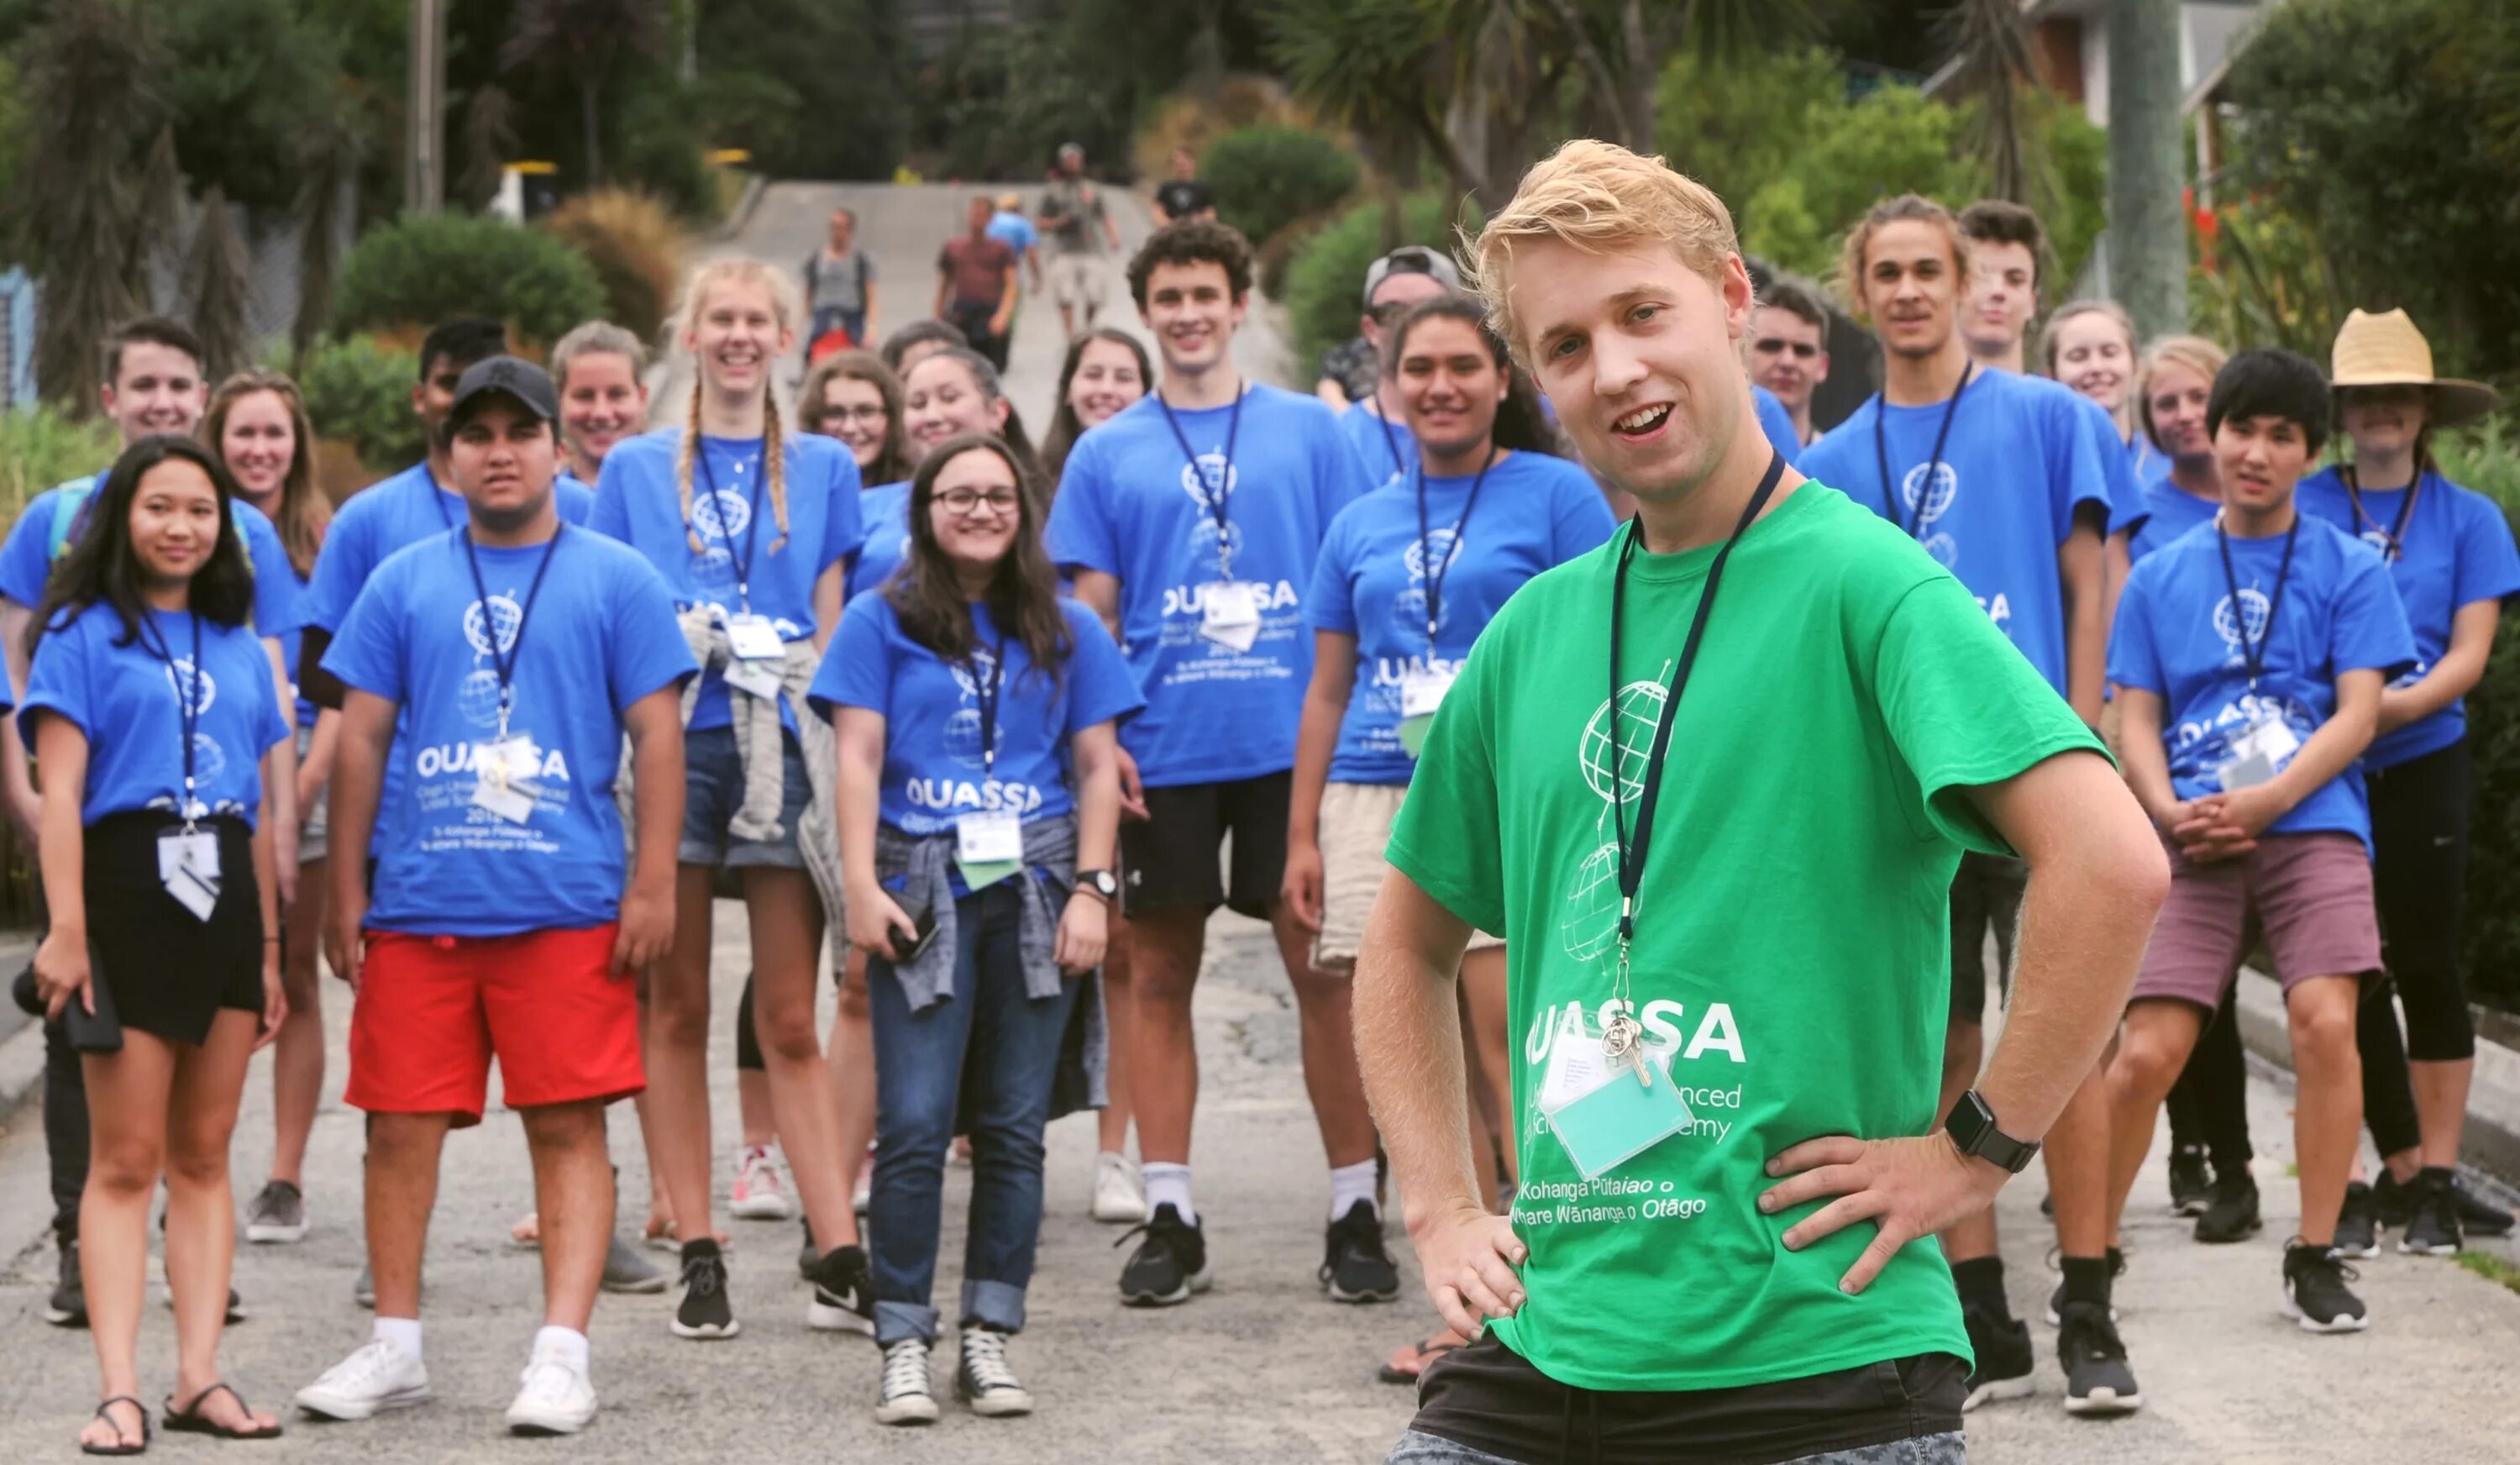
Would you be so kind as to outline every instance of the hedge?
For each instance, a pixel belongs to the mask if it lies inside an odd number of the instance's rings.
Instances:
[[[1199,177],[1216,192],[1219,220],[1239,230],[1256,244],[1270,239],[1290,223],[1337,204],[1357,188],[1361,176],[1355,158],[1335,142],[1320,134],[1293,127],[1259,125],[1228,131],[1207,147],[1199,161]]]
[[[2510,1010],[2520,1010],[2520,616],[2504,613],[2485,677],[2467,699],[2470,745],[2475,777],[2463,940],[2466,970],[2471,996]],[[2438,449],[2446,476],[2494,500],[2508,517],[2520,517],[2520,422],[2505,417],[2474,432],[2451,436]]]
[[[573,247],[545,232],[523,229],[494,218],[447,213],[407,215],[363,237],[345,259],[336,295],[334,329],[339,335],[377,328],[428,327],[458,316],[484,316],[505,322],[519,344],[548,346],[575,325],[602,313],[606,297],[594,268]]]
[[[313,428],[319,438],[349,441],[370,469],[396,470],[420,459],[427,452],[423,425],[411,403],[411,389],[417,378],[418,364],[414,353],[383,347],[366,335],[320,344],[299,363],[297,376]]]
[[[1362,313],[1361,293],[1367,269],[1386,250],[1384,204],[1371,200],[1351,206],[1299,245],[1287,270],[1284,299],[1292,332],[1295,368],[1308,389],[1324,352],[1355,335]],[[1444,194],[1420,192],[1402,200],[1403,238],[1396,243],[1423,244],[1458,255],[1457,225],[1477,226],[1473,205]]]

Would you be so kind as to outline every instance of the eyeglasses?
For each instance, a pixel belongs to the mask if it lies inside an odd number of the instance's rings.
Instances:
[[[956,489],[936,495],[935,502],[943,506],[949,512],[961,517],[968,517],[984,504],[993,513],[1002,515],[1011,514],[1017,509],[1018,497],[1013,489],[1003,489],[982,493],[965,489]]]
[[[885,421],[887,414],[883,407],[879,404],[825,408],[817,417],[818,422],[827,423],[837,422],[878,422]]]
[[[1809,342],[1789,341],[1779,338],[1771,337],[1755,340],[1753,350],[1763,355],[1777,355],[1789,351],[1796,359],[1807,361],[1814,359],[1820,352],[1820,346]]]

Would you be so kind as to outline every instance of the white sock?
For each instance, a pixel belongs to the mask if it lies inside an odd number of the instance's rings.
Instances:
[[[1174,1205],[1186,1223],[1197,1225],[1197,1215],[1192,1201],[1192,1173],[1189,1165],[1164,1162],[1147,1162],[1141,1167],[1149,1217],[1163,1204]]]
[[[540,1354],[547,1348],[562,1354],[582,1374],[589,1372],[589,1342],[585,1334],[572,1329],[552,1325],[544,1325],[535,1336],[532,1353]]]
[[[1345,1217],[1359,1201],[1365,1202],[1379,1217],[1379,1207],[1376,1201],[1377,1163],[1370,1159],[1353,1165],[1332,1168],[1329,1172],[1331,1187],[1329,1220],[1335,1221]]]
[[[423,1358],[423,1326],[418,1318],[400,1318],[379,1315],[374,1320],[373,1337],[389,1343],[416,1362]]]

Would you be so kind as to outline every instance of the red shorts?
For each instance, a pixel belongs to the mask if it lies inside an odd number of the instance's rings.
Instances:
[[[2383,969],[2369,853],[2358,836],[2342,832],[2262,835],[2256,851],[2232,860],[2197,866],[2170,846],[2173,884],[2150,937],[2130,1000],[2173,999],[2210,1010],[2219,1007],[2236,978],[2237,968],[2262,933],[2285,993],[2305,980],[2325,976],[2366,977]]]
[[[346,1103],[367,1112],[453,1114],[458,1128],[479,1123],[483,1111],[491,1059],[499,1061],[505,1104],[518,1108],[626,1097],[645,1088],[635,984],[609,970],[617,928],[608,925],[473,938],[370,931],[351,1024]]]

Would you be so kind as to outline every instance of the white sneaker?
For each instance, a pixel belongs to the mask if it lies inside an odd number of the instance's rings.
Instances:
[[[375,1338],[294,1396],[298,1408],[318,1416],[346,1421],[365,1420],[383,1410],[414,1406],[431,1397],[424,1364],[384,1339]]]
[[[520,1389],[504,1415],[510,1430],[521,1434],[564,1435],[577,1433],[592,1421],[597,1411],[597,1398],[588,1373],[558,1347],[537,1347],[520,1376]]]
[[[987,1417],[1005,1417],[1030,1414],[1034,1400],[1006,1362],[1006,1335],[983,1327],[972,1326],[962,1329],[960,1361],[955,1381],[955,1393],[975,1414]]]
[[[1105,1151],[1096,1155],[1091,1214],[1097,1221],[1130,1224],[1144,1224],[1148,1216],[1148,1209],[1138,1167],[1123,1154]]]
[[[743,1150],[730,1195],[730,1213],[738,1219],[780,1221],[790,1219],[792,1212],[788,1182],[777,1151],[771,1146],[748,1146]]]
[[[916,1337],[898,1341],[884,1349],[879,1397],[876,1411],[877,1421],[888,1425],[914,1425],[934,1423],[941,1411],[931,1390],[929,1375],[930,1343]]]

